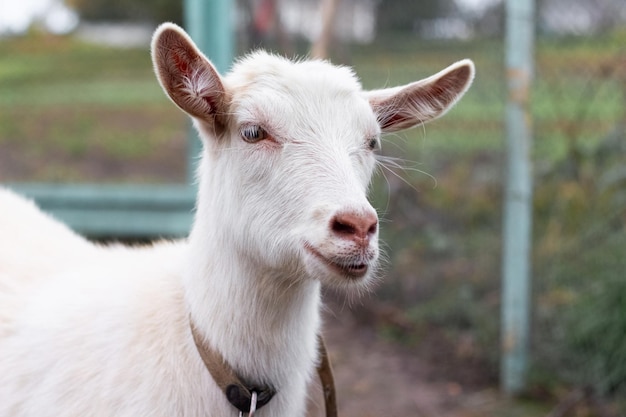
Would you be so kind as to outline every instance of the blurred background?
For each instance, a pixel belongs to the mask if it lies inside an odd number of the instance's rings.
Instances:
[[[500,0],[337,0],[237,0],[233,7],[236,56],[259,46],[288,56],[305,56],[314,44],[335,63],[353,66],[366,89],[391,86],[424,78],[460,59],[471,58],[477,65],[477,78],[465,98],[440,121],[383,140],[383,154],[398,158],[398,167],[381,168],[370,197],[383,217],[382,235],[388,260],[383,281],[372,295],[357,301],[329,293],[328,332],[340,390],[340,416],[541,416],[626,416],[626,3],[622,0],[536,0],[534,18],[534,65],[529,118],[533,120],[532,162],[534,187],[531,262],[530,348],[527,378],[517,396],[503,395],[499,387],[503,206],[506,171],[505,122],[506,87],[505,4]],[[148,50],[151,33],[162,20],[184,24],[182,0],[2,0],[0,7],[0,183],[183,184],[188,179],[187,118],[169,102],[154,79]]]

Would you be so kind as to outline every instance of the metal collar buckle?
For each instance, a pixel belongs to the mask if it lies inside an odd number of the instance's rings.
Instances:
[[[256,391],[252,391],[251,394],[251,398],[250,409],[248,413],[248,417],[254,417],[254,415],[256,411],[257,404],[257,400],[258,396]],[[239,417],[243,417],[244,415],[243,411],[239,411]]]

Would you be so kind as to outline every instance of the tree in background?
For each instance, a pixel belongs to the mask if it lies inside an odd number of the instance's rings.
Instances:
[[[165,21],[169,21],[182,24],[183,16],[183,4],[182,0],[67,0],[66,3],[77,11],[83,19],[88,20],[134,21],[139,21],[155,23]]]

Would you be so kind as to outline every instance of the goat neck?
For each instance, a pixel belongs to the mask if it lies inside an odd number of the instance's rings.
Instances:
[[[196,220],[190,236],[190,249],[185,278],[185,296],[191,319],[206,343],[219,352],[239,376],[252,383],[270,385],[277,391],[277,395],[266,407],[269,412],[279,407],[295,409],[304,403],[306,384],[314,371],[319,323],[320,281],[298,277],[298,268],[276,268],[260,263],[246,252],[241,243],[235,241],[228,229],[228,209],[216,206],[215,192],[225,188],[215,184],[215,176],[201,175]],[[208,159],[202,162],[202,169],[207,171]],[[213,198],[203,198],[210,193]]]

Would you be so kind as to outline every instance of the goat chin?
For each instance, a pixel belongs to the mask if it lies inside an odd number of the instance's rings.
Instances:
[[[162,241],[146,247],[102,246],[89,242],[38,209],[32,202],[0,189],[0,416],[222,416],[237,413],[208,372],[194,343],[189,323],[191,319],[200,337],[221,354],[236,373],[252,383],[271,385],[277,392],[273,399],[257,412],[259,417],[304,416],[307,394],[306,389],[317,362],[317,336],[320,330],[320,286],[326,285],[359,291],[374,282],[379,261],[377,214],[366,198],[381,134],[417,126],[442,115],[465,93],[475,75],[472,61],[461,61],[426,79],[398,87],[365,92],[351,69],[316,60],[294,62],[260,51],[239,60],[228,75],[221,76],[181,28],[167,23],[158,28],[151,43],[155,74],[168,97],[193,120],[204,146],[199,170],[196,218],[188,239],[172,242]]]

